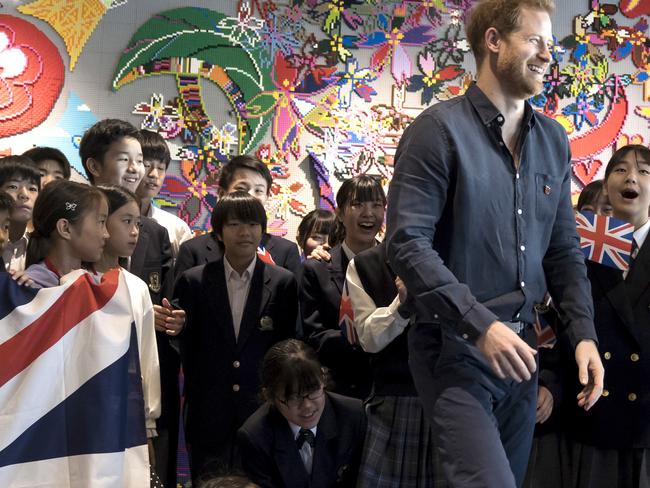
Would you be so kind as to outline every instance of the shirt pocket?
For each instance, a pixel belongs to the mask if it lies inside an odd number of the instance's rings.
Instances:
[[[561,191],[562,177],[549,175],[541,173],[535,173],[535,198],[536,218],[543,221],[550,220],[554,220],[556,214]]]

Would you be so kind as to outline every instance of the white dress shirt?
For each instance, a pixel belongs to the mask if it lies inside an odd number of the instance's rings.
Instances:
[[[26,251],[29,239],[29,235],[26,231],[21,238],[13,242],[8,242],[2,254],[2,257],[5,264],[6,271],[14,270],[15,271],[21,271],[25,270],[26,258]]]
[[[302,446],[299,450],[299,454],[308,473],[311,474],[313,462],[313,448],[305,441]],[[290,427],[292,431],[294,441],[297,441],[301,427],[288,421]],[[314,435],[314,439],[316,438],[317,426],[312,427],[314,428],[309,429]]]
[[[224,255],[224,269],[230,307],[232,315],[235,336],[237,339],[240,329],[241,321],[248,296],[250,288],[252,276],[256,263],[257,257],[255,257],[241,275],[236,271],[232,267]]]
[[[404,318],[397,312],[400,303],[398,295],[387,307],[377,307],[374,301],[364,289],[359,276],[353,258],[347,268],[346,277],[348,292],[351,302],[354,315],[354,326],[358,336],[359,342],[364,351],[371,353],[377,353],[386,347],[403,332],[409,322],[409,318]]]
[[[187,240],[191,239],[194,235],[187,223],[175,215],[151,204],[148,212],[146,216],[153,219],[167,230],[170,241],[172,252],[172,258],[174,262],[178,254],[180,245]]]

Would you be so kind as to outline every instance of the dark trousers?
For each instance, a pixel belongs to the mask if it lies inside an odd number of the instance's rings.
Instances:
[[[443,345],[436,360],[435,341],[427,338],[433,324],[416,324],[409,333],[409,349],[411,370],[426,413],[431,421],[444,473],[450,487],[475,488],[513,488],[522,486],[528,461],[534,429],[537,394],[537,374],[529,381],[519,383],[509,380],[501,380],[494,375],[480,351],[473,345],[461,339],[453,329],[441,325]],[[535,343],[534,330],[530,327],[522,333],[529,345]],[[427,362],[433,356],[435,364]]]
[[[180,371],[180,356],[170,343],[168,337],[157,331],[157,339],[160,367],[161,393],[161,414],[157,422],[157,436],[153,440],[154,449],[156,461],[155,470],[164,486],[168,488],[176,488],[177,484],[176,474],[180,407],[180,397],[178,380]]]

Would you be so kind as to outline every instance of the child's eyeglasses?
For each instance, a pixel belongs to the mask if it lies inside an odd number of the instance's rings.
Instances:
[[[279,400],[281,403],[290,408],[298,408],[302,405],[305,400],[314,401],[318,400],[324,396],[324,390],[322,386],[321,388],[305,395],[292,395],[285,400]]]

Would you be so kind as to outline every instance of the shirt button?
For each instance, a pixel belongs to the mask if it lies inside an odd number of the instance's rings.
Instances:
[[[517,171],[516,175],[516,179],[520,179],[520,175]]]
[[[462,333],[462,338],[466,340],[469,338],[468,334],[464,333],[463,335]]]
[[[523,281],[521,281],[520,284],[522,288],[525,287],[525,282]]]
[[[503,123],[504,120],[502,116],[500,114],[497,118],[497,120],[499,123]]]
[[[236,369],[240,367],[240,362],[238,361],[234,361],[233,363],[233,367]]]
[[[522,252],[525,251],[526,248],[523,244],[522,246],[521,244],[520,249]]]
[[[520,216],[523,212],[522,209],[517,209],[517,212]]]
[[[519,318],[521,314],[519,313],[517,313],[515,317],[516,318],[518,319]]]
[[[631,354],[630,358],[632,362],[636,362],[639,361],[640,357],[638,354],[634,353],[632,354]]]
[[[603,356],[604,358],[604,359],[608,360],[611,359],[611,353],[609,352],[605,352]]]
[[[232,387],[232,389],[234,392],[238,392],[240,390],[240,386],[238,384],[234,384]]]
[[[498,144],[500,147],[504,147],[504,143],[501,141],[500,140]]]
[[[603,390],[602,395],[604,397],[610,396],[608,395],[611,393],[607,390]]]
[[[628,396],[628,400],[631,402],[633,402],[637,400],[637,395],[634,393],[630,393]]]
[[[437,319],[439,318],[438,314],[434,314],[434,318]]]

